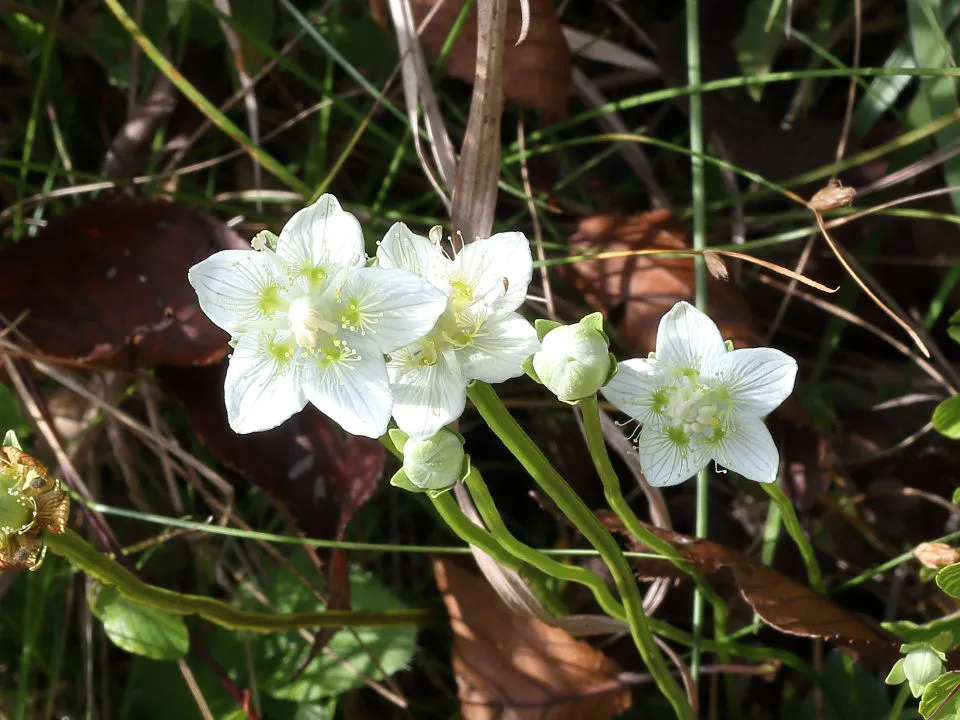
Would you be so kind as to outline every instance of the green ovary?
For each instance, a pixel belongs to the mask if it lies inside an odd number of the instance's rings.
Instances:
[[[16,489],[20,479],[15,475],[3,474],[0,478],[0,542],[12,534],[24,531],[32,527],[36,517],[36,505],[32,498],[21,495]]]

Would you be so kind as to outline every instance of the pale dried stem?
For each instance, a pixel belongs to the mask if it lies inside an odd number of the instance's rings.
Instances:
[[[910,324],[880,299],[876,293],[863,281],[846,256],[846,252],[832,238],[826,228],[821,214],[818,210],[811,208],[821,232],[835,256],[848,274],[867,296],[908,334],[926,358],[930,358],[930,352],[918,333]]]
[[[545,264],[545,252],[543,246],[543,235],[538,213],[533,198],[533,194],[526,157],[526,144],[525,133],[522,116],[519,116],[517,122],[517,140],[520,153],[520,165],[521,175],[528,211],[530,215],[534,233],[536,255],[541,264],[539,270],[544,296],[544,302],[549,317],[553,320],[557,319],[551,283],[550,282],[548,269]]]
[[[853,313],[839,306],[821,299],[801,290],[795,290],[795,296],[824,310],[833,315],[864,329],[878,337],[911,360],[919,367],[932,379],[951,394],[956,394],[957,388],[946,378],[926,359],[915,354],[909,347],[886,332],[865,321]],[[786,291],[786,285],[770,277],[757,273],[756,280],[782,291]]]

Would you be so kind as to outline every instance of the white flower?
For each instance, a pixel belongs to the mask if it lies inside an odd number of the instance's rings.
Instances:
[[[236,433],[248,433],[274,428],[310,402],[349,432],[376,438],[385,433],[393,403],[383,356],[426,335],[446,305],[446,296],[421,278],[404,270],[367,267],[361,228],[353,215],[343,211],[333,195],[323,195],[316,203],[297,212],[284,227],[279,237],[261,234],[253,242],[258,251],[232,250],[220,251],[189,269],[189,280],[197,292],[201,308],[214,323],[231,334],[234,348],[226,375],[225,396],[229,424]]]
[[[408,269],[424,277],[447,295],[447,306],[433,331],[417,342],[391,353],[388,369],[394,400],[393,415],[399,427],[415,440],[429,437],[460,416],[465,406],[466,386],[472,379],[494,384],[522,374],[521,362],[538,349],[539,343],[533,326],[516,312],[524,300],[532,274],[532,261],[528,240],[519,232],[502,233],[468,244],[451,260],[444,255],[439,245],[413,233],[402,223],[396,223],[386,234],[377,252],[379,267]]]
[[[550,324],[537,320],[537,327],[541,335],[541,349],[533,355],[530,363],[537,379],[563,402],[574,404],[580,400],[592,396],[607,383],[616,364],[608,349],[608,340],[602,332],[602,317],[598,312],[574,324],[555,326],[544,333],[542,328]]]
[[[686,302],[678,302],[659,322],[655,357],[621,362],[618,373],[602,392],[609,401],[643,425],[637,444],[642,468],[652,486],[668,486],[687,480],[711,460],[757,482],[774,482],[779,464],[779,452],[762,420],[792,392],[797,369],[796,361],[781,351],[768,348],[728,350],[716,325],[709,317]]]

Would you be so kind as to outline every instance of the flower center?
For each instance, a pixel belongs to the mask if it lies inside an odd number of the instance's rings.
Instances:
[[[727,430],[726,413],[728,405],[725,392],[722,388],[700,383],[697,379],[684,375],[679,380],[676,385],[660,389],[657,394],[657,403],[660,408],[660,415],[667,429],[668,435],[676,444],[688,447],[704,442],[715,443],[722,439]]]
[[[321,334],[329,335],[336,338],[338,328],[336,324],[326,319],[323,314],[316,306],[314,299],[308,295],[299,298],[290,303],[287,313],[287,320],[291,331],[298,346],[308,349],[312,349],[316,347]]]

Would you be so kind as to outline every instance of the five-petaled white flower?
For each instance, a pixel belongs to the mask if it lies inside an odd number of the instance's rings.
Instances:
[[[778,350],[766,348],[728,350],[716,325],[709,317],[686,302],[679,302],[660,319],[655,355],[648,359],[632,359],[620,363],[619,371],[607,387],[601,390],[609,401],[643,425],[637,442],[641,465],[648,481],[655,486],[668,486],[687,480],[711,460],[757,482],[774,482],[779,464],[779,453],[762,419],[792,393],[797,369],[796,360]]]
[[[397,223],[388,230],[377,252],[379,267],[408,269],[424,277],[447,295],[447,306],[432,332],[422,339],[390,354],[388,370],[394,395],[393,415],[400,429],[416,440],[429,437],[459,417],[464,410],[467,384],[474,379],[494,384],[522,374],[521,362],[540,347],[533,326],[516,311],[524,301],[532,275],[532,261],[528,239],[520,232],[501,233],[469,243],[452,259],[445,256],[438,243],[413,233],[402,223]]]
[[[189,280],[198,293],[200,306],[215,324],[230,333],[233,348],[224,384],[228,423],[239,434],[274,428],[310,402],[350,433],[378,437],[385,432],[393,403],[383,355],[414,342],[429,332],[446,306],[446,296],[416,274],[405,270],[367,267],[361,228],[354,216],[342,210],[335,197],[325,194],[314,204],[297,212],[286,224],[278,238],[267,234],[267,242],[259,235],[253,244],[258,251],[234,250],[220,251],[189,269]]]

